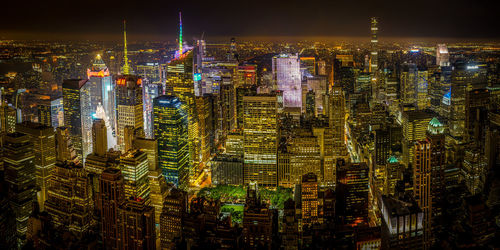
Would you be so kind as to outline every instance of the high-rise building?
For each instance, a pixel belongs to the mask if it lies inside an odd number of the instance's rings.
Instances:
[[[318,206],[319,208],[318,188],[319,188],[317,176],[313,173],[309,173],[302,176],[301,185],[301,204],[302,226],[311,225],[318,222],[319,216],[319,211]]]
[[[109,70],[102,59],[98,54],[92,64],[91,68],[87,69],[87,74],[88,80],[85,84],[88,89],[90,96],[90,107],[91,113],[94,117],[98,116],[106,122],[106,125],[109,129],[108,136],[112,137],[115,133],[115,107],[116,109],[115,100],[115,86],[111,77]],[[110,144],[109,147],[114,148],[117,140],[114,137],[109,139]]]
[[[277,120],[278,99],[276,94],[259,94],[252,96],[244,96],[243,101],[244,111],[243,122],[244,148],[244,183],[248,184],[255,181],[260,185],[273,187],[277,185],[277,137],[278,129],[277,125],[278,119]]]
[[[65,80],[63,83],[63,96],[64,118],[64,125],[68,128],[71,141],[75,150],[78,160],[83,162],[84,156],[84,150],[83,139],[84,133],[88,138],[87,132],[92,132],[84,129],[91,129],[91,123],[88,127],[87,124],[91,119],[91,115],[90,110],[87,110],[88,102],[87,103],[88,91],[83,87],[88,80],[83,80],[75,79],[73,80]]]
[[[282,247],[285,249],[295,250],[298,249],[298,240],[299,236],[298,225],[296,217],[296,206],[294,200],[290,198],[284,204],[284,210],[283,221],[282,226],[283,224],[282,241]]]
[[[400,94],[401,100],[404,105],[412,105],[421,110],[427,108],[429,105],[430,99],[428,93],[428,72],[426,68],[419,67],[415,64],[405,64],[401,73],[400,78],[401,86],[400,90]]]
[[[187,193],[182,190],[173,188],[170,192],[165,199],[163,206],[163,210],[161,214],[160,221],[160,228],[161,246],[164,250],[166,248],[170,249],[174,248],[176,241],[180,241],[182,236],[182,228],[183,224],[182,220],[187,212]]]
[[[161,169],[158,164],[158,151],[157,140],[155,139],[135,138],[133,142],[134,148],[139,149],[147,154],[149,168],[148,175],[150,190],[150,196],[151,204],[155,209],[155,222],[158,226],[160,223],[160,216],[162,212],[163,204],[164,199],[168,192],[167,188],[167,184]]]
[[[46,211],[50,214],[56,227],[61,227],[72,232],[79,238],[83,237],[90,229],[94,222],[92,216],[93,210],[92,193],[91,184],[86,171],[80,164],[76,164],[71,161],[66,163],[57,163],[54,168],[50,181],[48,193],[48,198],[45,204]]]
[[[371,44],[370,71],[372,75],[372,80],[375,80],[376,76],[376,73],[378,69],[378,22],[378,18],[372,16],[371,21]]]
[[[99,196],[101,220],[101,231],[105,249],[118,249],[120,245],[120,229],[118,221],[118,209],[125,200],[124,195],[123,178],[119,169],[115,168],[106,168],[99,177],[99,185],[101,189]]]
[[[36,123],[24,122],[16,126],[16,131],[29,135],[31,142],[32,142],[35,156],[34,162],[36,170],[35,172],[37,185],[40,191],[36,193],[40,210],[44,211],[44,203],[47,198],[48,186],[52,171],[56,161],[55,146],[55,136],[54,129],[51,127]]]
[[[144,125],[144,130],[146,138],[150,139],[154,137],[154,133],[153,131],[154,127],[153,112],[153,99],[161,95],[163,91],[162,86],[160,83],[153,82],[149,79],[144,79],[142,86],[143,99]]]
[[[116,102],[117,138],[118,150],[125,151],[124,131],[126,126],[131,126],[135,129],[143,128],[143,110],[142,79],[136,76],[130,75],[122,75],[116,81]]]
[[[437,44],[436,49],[436,65],[439,66],[443,67],[444,66],[450,66],[449,57],[449,53],[446,44]]]
[[[404,111],[402,115],[403,137],[402,143],[403,151],[403,163],[407,166],[411,165],[413,161],[414,150],[413,149],[415,142],[425,140],[427,128],[429,123],[433,117],[433,114],[427,111],[419,111],[412,110],[408,111]]]
[[[147,154],[139,150],[130,150],[120,156],[120,169],[121,169],[124,181],[124,193],[126,199],[139,199],[143,200],[146,205],[150,205],[150,189],[148,171],[149,173],[149,166],[148,161]]]
[[[217,154],[211,161],[211,180],[213,184],[218,185],[243,185],[243,160],[242,156],[233,155],[225,154]]]
[[[0,131],[4,133],[11,133],[15,132],[15,126],[17,119],[17,113],[16,109],[11,106],[9,106],[2,98],[2,102],[0,105]]]
[[[302,108],[302,91],[301,82],[300,63],[298,55],[292,55],[282,54],[272,58],[272,64],[273,80],[277,86],[277,90],[283,91],[284,107],[297,108]]]
[[[433,217],[437,217],[440,216],[443,208],[443,198],[445,193],[446,187],[445,173],[446,167],[446,160],[445,137],[445,129],[444,124],[442,124],[435,116],[429,123],[427,131],[427,140],[430,144],[431,158],[431,184],[432,182],[431,188]],[[432,223],[436,224],[435,222]]]
[[[161,96],[154,99],[154,126],[155,138],[158,142],[158,153],[159,167],[167,181],[174,184],[181,189],[187,188],[189,184],[189,162],[188,127],[188,113],[184,104],[176,96]]]
[[[72,143],[71,138],[69,131],[69,129],[65,127],[58,127],[56,130],[56,159],[58,162],[62,162],[69,161],[76,162],[78,161],[76,153]]]
[[[432,236],[431,232],[432,224],[432,196],[431,191],[432,183],[431,150],[431,146],[428,140],[423,141],[417,141],[414,148],[413,171],[413,191],[415,199],[422,210],[424,215],[423,223],[424,231],[424,246],[429,247],[432,242]]]
[[[146,205],[143,199],[137,198],[139,199],[128,199],[123,205],[119,206],[118,210],[119,236],[119,249],[156,249],[156,241],[155,220],[154,207]]]
[[[333,128],[333,154],[335,158],[343,158],[347,157],[347,148],[345,144],[345,99],[343,91],[341,87],[333,87],[331,92],[330,99],[331,106],[329,116],[329,123],[331,128]]]
[[[368,224],[368,202],[369,184],[368,186],[369,178],[369,169],[366,163],[346,163],[341,159],[337,161],[337,183],[336,190],[338,194],[336,213],[343,218],[343,225],[354,226],[365,223]]]
[[[383,195],[379,199],[380,209],[382,216],[382,249],[423,249],[423,218],[424,216],[422,210],[412,196],[405,196],[400,199],[395,197]]]
[[[4,175],[4,179],[8,187],[8,198],[10,207],[14,213],[16,223],[15,227],[18,247],[21,247],[25,240],[28,219],[33,209],[33,205],[36,201],[35,196],[36,189],[35,166],[35,157],[32,143],[29,136],[22,133],[16,132],[5,135],[4,140],[3,149]]]

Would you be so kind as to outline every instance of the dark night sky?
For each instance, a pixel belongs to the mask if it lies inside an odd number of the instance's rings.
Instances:
[[[186,40],[199,35],[204,31],[206,36],[340,36],[344,37],[359,36],[367,36],[369,32],[369,16],[380,16],[380,35],[387,37],[439,37],[462,38],[500,38],[500,24],[498,10],[494,5],[495,0],[441,0],[389,0],[385,1],[335,0],[299,0],[278,1],[247,0],[215,1],[183,0],[175,1],[123,0],[75,1],[61,0],[37,1],[31,4],[21,0],[8,0],[1,5],[5,11],[0,16],[0,35],[5,38],[50,38],[59,37],[64,39],[86,37],[90,39],[119,39],[123,17],[127,19],[128,32],[132,38],[162,38],[174,36],[177,31],[178,11],[182,10]]]

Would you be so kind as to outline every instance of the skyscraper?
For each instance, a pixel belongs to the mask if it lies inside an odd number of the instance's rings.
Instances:
[[[108,130],[107,136],[111,138],[108,139],[108,146],[113,149],[116,145],[115,130],[115,107],[116,109],[115,100],[115,87],[111,76],[109,70],[102,59],[98,54],[92,64],[91,68],[87,69],[87,74],[88,80],[85,84],[89,91],[90,99],[90,111],[93,117],[96,117],[105,120]]]
[[[432,239],[431,231],[432,225],[432,197],[431,193],[432,181],[431,176],[432,172],[431,163],[431,144],[426,140],[424,141],[417,141],[414,148],[413,171],[413,191],[415,199],[422,210],[424,215],[423,223],[424,233],[424,246],[429,247]]]
[[[116,81],[116,103],[117,105],[116,110],[117,114],[116,118],[117,122],[117,141],[118,149],[125,151],[124,131],[126,126],[131,126],[135,129],[143,128],[143,118],[142,79],[136,76],[130,75],[122,75]]]
[[[18,124],[16,128],[17,131],[28,135],[34,147],[33,146],[35,157],[34,162],[36,170],[36,182],[40,190],[37,194],[39,208],[43,211],[44,207],[44,203],[47,198],[48,186],[50,178],[51,178],[52,170],[56,161],[55,146],[55,134],[53,128],[41,124],[28,122],[23,122],[22,124]]]
[[[146,205],[150,205],[150,189],[148,176],[149,168],[148,161],[146,153],[145,153],[140,150],[134,150],[132,149],[123,154],[120,158],[120,167],[124,180],[124,192],[126,199],[134,198],[135,199],[142,199]]]
[[[300,63],[298,55],[292,55],[282,54],[272,58],[273,80],[278,90],[283,91],[284,107],[298,108],[302,108],[302,89],[301,84]]]
[[[260,185],[273,187],[277,185],[277,128],[277,120],[278,99],[276,94],[260,94],[253,96],[243,96],[244,116],[243,115],[244,138],[244,183],[256,182]]]
[[[154,207],[146,205],[144,200],[140,199],[128,199],[123,205],[119,206],[118,212],[119,234],[120,234],[119,241],[119,249],[156,249],[156,239]]]
[[[163,212],[161,213],[160,226],[161,248],[174,248],[176,241],[180,241],[182,234],[182,230],[183,226],[182,219],[187,212],[187,193],[182,190],[174,188],[170,190],[170,194],[166,197],[163,206]]]
[[[154,137],[153,128],[154,128],[153,115],[153,99],[161,95],[163,91],[162,87],[163,86],[159,83],[152,82],[148,79],[143,80],[142,89],[144,106],[143,110],[144,114],[144,130],[146,138],[150,139]]]
[[[118,209],[125,200],[124,195],[123,178],[119,169],[115,168],[107,168],[102,173],[99,179],[101,190],[99,196],[101,220],[101,229],[104,245],[106,249],[119,249],[119,242],[120,238],[118,218]]]
[[[449,53],[446,44],[437,44],[436,49],[436,65],[439,66],[443,67],[444,66],[450,66],[449,57]]]
[[[316,175],[312,173],[309,173],[302,176],[301,185],[301,189],[300,187],[301,192],[302,218],[302,226],[307,225],[311,225],[318,222],[319,213],[318,206],[319,208],[318,194],[318,190],[319,186],[318,183],[318,179]]]
[[[378,35],[377,37],[378,31],[378,18],[372,16],[371,21],[371,58],[370,70],[372,77],[372,81],[376,79],[376,73],[378,69]]]
[[[84,132],[86,137],[91,135],[87,133],[92,131],[84,131],[91,128],[87,124],[91,119],[91,115],[90,110],[86,110],[90,102],[85,98],[88,94],[84,87],[85,83],[89,80],[72,79],[74,80],[65,80],[62,85],[63,89],[63,96],[64,118],[65,127],[67,127],[69,132],[70,138],[73,144],[78,160],[83,162],[84,156],[84,151],[83,138]]]
[[[8,186],[8,196],[9,204],[15,216],[16,222],[15,229],[16,227],[17,242],[19,247],[24,243],[27,227],[28,218],[33,210],[33,203],[36,202],[35,197],[36,182],[35,173],[35,156],[33,150],[33,146],[28,135],[18,132],[7,134],[4,138],[3,150],[4,155],[3,159],[4,163],[4,179]]]
[[[330,99],[331,106],[329,116],[329,123],[331,128],[333,128],[333,154],[335,158],[343,157],[343,158],[347,157],[347,149],[345,143],[345,97],[342,88],[334,85],[331,92]]]
[[[182,189],[188,188],[189,182],[189,156],[188,133],[188,114],[185,106],[176,96],[161,96],[154,99],[154,126],[155,138],[158,142],[158,151],[159,167],[162,171],[164,176],[168,182],[172,183]]]
[[[54,225],[58,227],[62,227],[67,230],[73,233],[80,239],[89,231],[94,222],[92,216],[93,210],[92,193],[90,179],[82,165],[70,162],[56,164],[50,182],[48,194],[48,198],[45,204],[46,210],[52,217]]]
[[[343,217],[343,225],[354,226],[365,223],[368,223],[368,213],[369,173],[368,174],[369,169],[366,163],[348,163],[346,164],[344,160],[337,160],[337,186],[336,190],[338,193],[338,198],[336,211],[339,213],[337,215]]]

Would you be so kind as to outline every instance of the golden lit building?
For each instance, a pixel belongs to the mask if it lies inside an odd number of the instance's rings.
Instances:
[[[301,206],[302,212],[301,210],[302,218],[302,226],[306,225],[310,225],[318,222],[319,212],[318,185],[318,177],[313,173],[308,173],[302,176],[301,185],[301,202],[302,208]]]
[[[140,150],[130,150],[124,154],[120,158],[120,168],[122,172],[124,179],[124,191],[126,199],[132,198],[136,199],[138,198],[143,200],[146,205],[150,205],[150,189],[148,176],[149,170],[149,166],[147,156],[148,155]]]
[[[259,94],[254,96],[243,96],[244,112],[244,128],[243,132],[244,138],[244,183],[247,184],[255,180],[261,186],[275,187],[277,183],[277,116],[278,102],[276,94]]]
[[[54,148],[55,148],[55,137],[54,128],[37,123],[28,122],[24,122],[16,125],[16,131],[29,135],[31,141],[34,147],[35,161],[34,161],[36,172],[35,171],[37,185],[40,189],[37,195],[40,210],[44,211],[44,203],[47,198],[48,185],[56,159]]]
[[[161,247],[164,249],[170,249],[174,248],[175,244],[175,240],[180,240],[182,236],[182,219],[186,212],[187,214],[187,193],[182,190],[173,188],[170,192],[165,199],[163,206],[163,210],[161,214],[160,221],[160,227]]]
[[[143,108],[142,81],[141,77],[130,75],[119,76],[116,82],[116,110],[117,114],[116,118],[117,128],[117,145],[119,150],[125,151],[125,127],[130,126],[136,129],[143,128]]]
[[[423,223],[424,233],[424,245],[428,247],[430,246],[432,238],[431,232],[432,224],[432,197],[431,190],[432,184],[431,175],[432,171],[431,160],[431,146],[429,141],[426,140],[422,141],[417,141],[414,148],[413,171],[413,191],[415,199],[422,210],[424,215]]]

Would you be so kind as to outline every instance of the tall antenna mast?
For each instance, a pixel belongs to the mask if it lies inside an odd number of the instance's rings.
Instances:
[[[183,48],[182,31],[182,16],[180,11],[179,13],[179,55],[180,57],[183,53]]]
[[[124,65],[122,71],[123,74],[126,75],[130,74],[130,68],[128,64],[128,54],[127,47],[126,30],[126,20],[123,21],[124,29]]]

